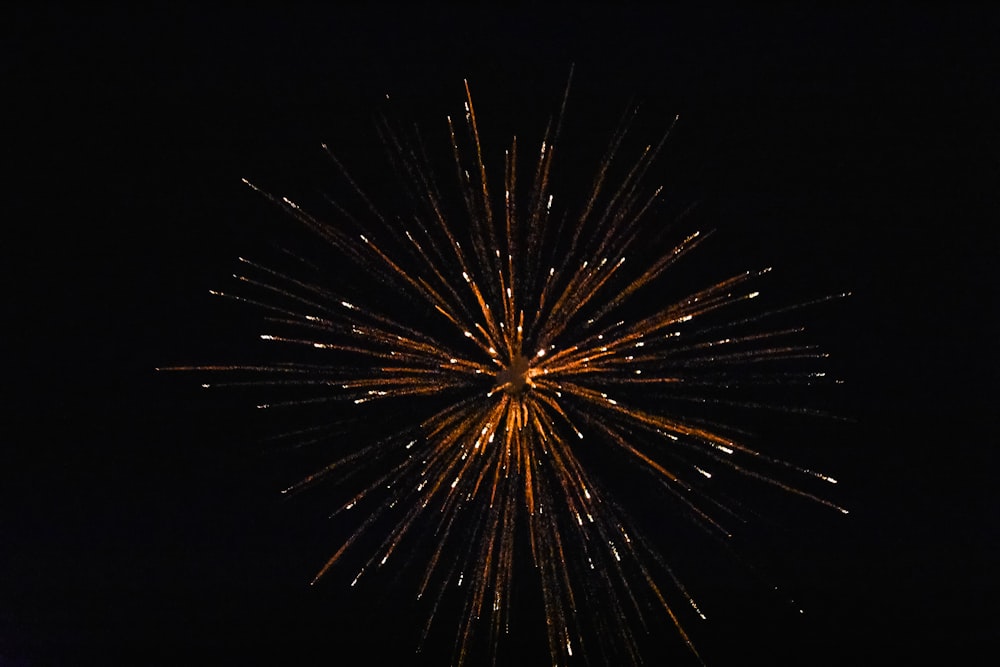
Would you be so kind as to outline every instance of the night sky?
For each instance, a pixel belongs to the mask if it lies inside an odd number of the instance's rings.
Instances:
[[[705,256],[704,275],[774,265],[777,291],[798,299],[850,290],[852,298],[809,311],[804,320],[846,384],[819,399],[846,419],[762,423],[782,454],[841,479],[830,498],[852,511],[847,517],[795,498],[746,490],[761,518],[740,531],[737,549],[785,593],[778,594],[706,539],[679,548],[684,581],[711,618],[688,627],[708,665],[968,664],[995,646],[1000,617],[996,483],[997,280],[1000,155],[997,12],[896,8],[879,10],[610,10],[565,8],[557,11],[251,10],[229,9],[16,9],[0,22],[6,185],[3,201],[6,359],[0,470],[0,665],[353,664],[448,664],[450,639],[444,632],[418,657],[411,654],[423,615],[388,579],[349,591],[343,575],[309,588],[311,578],[337,545],[321,490],[289,501],[278,493],[323,458],[276,452],[260,440],[266,428],[247,393],[203,393],[197,377],[156,373],[156,366],[225,360],[255,352],[259,314],[211,299],[207,290],[226,287],[239,255],[259,253],[293,224],[239,182],[245,177],[281,193],[316,193],[337,180],[319,150],[323,141],[377,181],[382,154],[372,122],[389,94],[396,117],[418,122],[429,143],[446,141],[444,115],[460,113],[467,77],[490,145],[539,135],[576,64],[564,138],[581,152],[565,174],[584,183],[625,105],[639,104],[636,137],[651,139],[680,113],[674,136],[653,172],[668,184],[669,212],[699,203],[691,225],[719,230]],[[513,640],[501,664],[547,665],[543,629]],[[643,641],[653,663],[692,658],[667,627]]]

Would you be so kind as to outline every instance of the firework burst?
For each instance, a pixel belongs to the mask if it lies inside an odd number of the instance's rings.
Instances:
[[[353,585],[367,573],[414,554],[412,544],[430,544],[414,595],[428,604],[427,632],[447,591],[464,591],[453,662],[467,662],[474,636],[484,631],[494,644],[508,630],[519,563],[531,563],[539,583],[551,664],[588,654],[616,663],[640,661],[635,629],[655,615],[669,620],[696,656],[682,619],[704,616],[693,598],[616,502],[606,482],[583,453],[599,449],[660,485],[695,523],[712,534],[729,535],[722,519],[738,511],[707,492],[713,471],[725,470],[841,510],[807,488],[809,478],[834,483],[834,479],[751,450],[736,430],[717,424],[712,411],[727,405],[758,406],[752,389],[770,384],[811,383],[823,373],[800,368],[825,355],[798,340],[801,329],[777,316],[792,309],[755,308],[762,271],[739,273],[667,301],[655,298],[665,274],[706,239],[706,232],[667,240],[666,227],[648,223],[661,190],[645,185],[647,173],[665,143],[669,130],[613,178],[631,112],[613,135],[582,200],[562,207],[550,183],[567,96],[523,174],[516,137],[504,153],[502,174],[489,168],[467,84],[463,122],[447,121],[457,191],[435,176],[420,137],[408,138],[383,119],[377,123],[387,154],[409,198],[406,214],[390,215],[365,192],[324,145],[357,201],[351,206],[332,202],[337,224],[326,223],[296,203],[249,185],[301,222],[351,267],[353,282],[325,283],[243,259],[242,288],[222,295],[266,309],[274,329],[261,338],[310,349],[313,361],[181,367],[232,375],[219,384],[298,387],[312,394],[287,400],[293,406],[336,403],[381,406],[387,415],[405,398],[413,424],[366,444],[328,438],[322,424],[308,425],[294,436],[336,449],[335,461],[288,489],[292,492],[326,479],[349,491],[336,513],[359,513],[357,528],[319,569],[316,580],[350,560],[345,555],[375,534],[382,539],[350,573]]]

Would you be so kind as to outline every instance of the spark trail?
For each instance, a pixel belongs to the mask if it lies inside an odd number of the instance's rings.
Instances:
[[[661,555],[652,550],[581,453],[598,448],[659,480],[691,520],[710,533],[726,537],[725,519],[738,511],[711,496],[704,481],[722,468],[845,513],[812,489],[809,480],[836,482],[826,475],[773,458],[748,446],[735,431],[683,409],[690,404],[759,406],[752,389],[766,384],[809,384],[823,376],[809,364],[826,356],[801,340],[802,327],[767,324],[789,309],[757,307],[762,271],[738,273],[649,310],[664,276],[709,236],[698,231],[666,244],[649,222],[661,190],[644,183],[670,132],[651,144],[612,182],[630,115],[619,126],[578,209],[557,206],[551,184],[569,86],[525,177],[516,137],[504,154],[502,180],[488,168],[471,95],[467,83],[463,122],[446,121],[458,191],[443,193],[447,181],[434,177],[421,141],[407,138],[382,118],[377,127],[413,207],[402,216],[384,213],[324,145],[358,203],[353,210],[335,202],[339,225],[326,223],[292,201],[245,183],[304,225],[354,269],[362,288],[351,293],[337,285],[314,282],[243,258],[238,291],[215,293],[265,309],[275,330],[262,339],[312,349],[316,361],[175,367],[224,374],[221,384],[292,385],[315,391],[313,397],[289,400],[291,405],[331,402],[393,406],[402,400],[427,408],[417,424],[385,439],[359,444],[286,491],[297,491],[327,479],[352,490],[336,513],[362,512],[357,528],[319,569],[316,581],[339,566],[369,533],[380,529],[382,540],[354,573],[352,586],[372,571],[409,558],[413,544],[431,542],[415,597],[431,601],[425,636],[448,590],[465,590],[452,661],[466,664],[476,634],[487,633],[492,647],[508,629],[518,562],[527,557],[538,576],[551,664],[596,655],[605,664],[641,661],[636,632],[655,617],[667,618],[696,657],[683,618],[705,616]],[[382,288],[404,297],[411,306],[387,310],[372,295]],[[324,441],[320,426],[296,432],[296,438]],[[370,471],[363,483],[355,483],[358,468]],[[427,328],[417,310],[438,321]],[[728,401],[733,386],[745,395]]]

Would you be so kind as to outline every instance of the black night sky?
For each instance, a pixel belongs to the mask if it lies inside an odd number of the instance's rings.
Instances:
[[[901,5],[879,10],[579,9],[499,11],[305,8],[262,11],[227,3],[215,8],[6,9],[0,32],[6,174],[3,202],[6,366],[0,472],[0,665],[448,664],[448,634],[412,656],[422,613],[387,580],[348,590],[342,577],[307,586],[338,541],[325,518],[322,491],[289,500],[277,493],[309,469],[307,457],[274,453],[261,440],[262,424],[247,394],[201,392],[198,377],[157,374],[155,366],[219,360],[255,350],[257,313],[211,299],[207,290],[227,286],[238,256],[267,248],[269,236],[295,226],[239,182],[244,176],[282,194],[322,190],[337,177],[320,156],[321,141],[377,176],[381,152],[372,122],[388,93],[397,118],[416,120],[427,137],[445,140],[444,115],[459,113],[469,78],[485,135],[495,146],[541,130],[575,64],[565,140],[599,153],[625,105],[639,103],[636,136],[651,138],[679,113],[681,120],[657,167],[677,208],[698,201],[695,225],[719,230],[704,259],[732,271],[772,264],[791,298],[851,290],[852,298],[811,311],[805,319],[846,384],[824,401],[852,421],[764,426],[784,452],[841,480],[831,497],[852,511],[848,518],[793,498],[749,495],[762,519],[742,529],[738,550],[807,611],[802,615],[705,539],[683,553],[685,582],[711,618],[689,628],[708,665],[968,664],[997,643],[998,612],[996,466],[997,231],[1000,170],[998,13]],[[500,664],[547,665],[543,630],[513,640]],[[673,633],[643,639],[653,663],[692,660]],[[568,176],[589,177],[593,162],[567,162]]]

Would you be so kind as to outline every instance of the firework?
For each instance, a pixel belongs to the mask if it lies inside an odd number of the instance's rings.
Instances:
[[[713,471],[725,470],[844,511],[806,488],[809,477],[833,483],[833,478],[764,455],[747,446],[736,430],[718,424],[712,412],[727,405],[755,406],[754,387],[816,380],[823,372],[796,370],[825,355],[798,339],[802,328],[782,323],[789,308],[757,308],[758,284],[765,271],[739,273],[668,300],[659,297],[665,274],[709,236],[698,231],[670,240],[668,226],[649,222],[661,191],[645,183],[670,131],[648,146],[614,178],[631,113],[619,125],[582,199],[563,206],[551,183],[568,91],[523,174],[516,137],[504,153],[502,173],[488,165],[468,84],[463,122],[447,121],[455,180],[436,177],[420,137],[409,137],[383,119],[377,124],[391,164],[409,198],[406,211],[392,215],[374,201],[327,149],[356,203],[333,203],[333,225],[292,201],[248,185],[296,218],[351,268],[347,281],[326,283],[243,259],[242,289],[218,294],[265,309],[274,328],[261,338],[310,350],[312,360],[183,367],[238,376],[221,382],[299,388],[309,393],[284,402],[295,407],[336,402],[388,418],[404,400],[413,423],[370,443],[328,438],[322,424],[306,425],[294,437],[330,446],[336,459],[286,491],[295,491],[327,479],[348,492],[336,514],[357,514],[357,528],[319,569],[316,580],[349,561],[346,555],[376,534],[381,540],[351,572],[352,586],[372,571],[409,558],[415,544],[429,544],[414,596],[428,602],[427,633],[448,591],[463,591],[453,662],[467,662],[474,636],[487,633],[492,647],[508,629],[520,562],[534,566],[553,666],[586,652],[617,663],[640,660],[634,629],[656,615],[669,620],[695,656],[683,619],[704,616],[693,598],[616,501],[611,484],[586,459],[595,451],[657,481],[695,523],[712,534],[729,535],[720,518],[736,511],[708,492]]]

